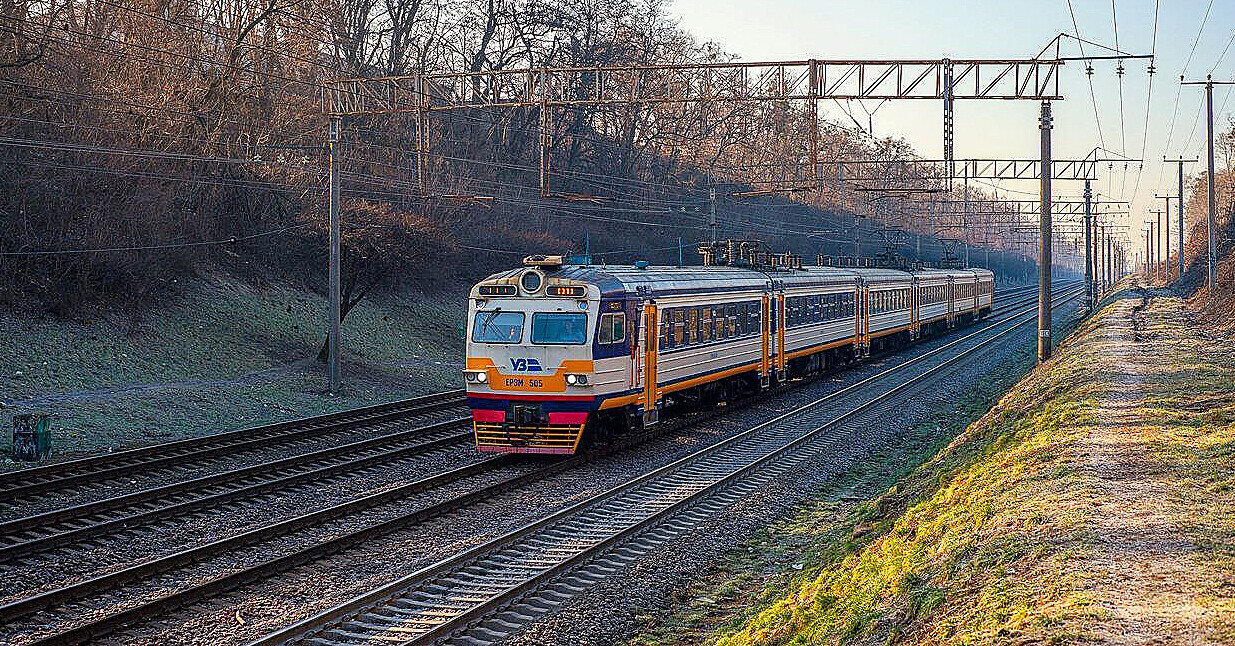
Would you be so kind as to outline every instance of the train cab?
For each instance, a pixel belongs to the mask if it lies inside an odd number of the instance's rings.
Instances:
[[[487,451],[551,453],[575,453],[590,411],[595,409],[592,390],[596,382],[594,343],[611,345],[625,341],[625,318],[599,315],[601,297],[598,286],[553,275],[563,260],[555,256],[530,256],[524,268],[495,275],[473,287],[469,295],[464,380],[479,449]],[[597,330],[603,320],[604,330]]]

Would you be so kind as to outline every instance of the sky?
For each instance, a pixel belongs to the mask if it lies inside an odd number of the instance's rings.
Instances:
[[[838,59],[1032,58],[1061,31],[1114,48],[1133,54],[1155,54],[1156,73],[1150,79],[1147,60],[1127,60],[1121,88],[1115,61],[1093,62],[1092,93],[1083,62],[1066,63],[1060,84],[1064,100],[1053,103],[1052,156],[1078,160],[1100,145],[1120,156],[1145,160],[1103,170],[1093,188],[1105,198],[1132,200],[1131,230],[1139,233],[1151,209],[1163,207],[1154,194],[1176,193],[1176,166],[1162,164],[1163,156],[1197,157],[1201,163],[1184,167],[1187,173],[1205,168],[1204,87],[1179,85],[1180,75],[1195,81],[1212,73],[1215,81],[1235,80],[1235,3],[1231,0],[1067,0],[989,0],[985,2],[921,0],[670,0],[669,12],[701,42],[712,41],[746,61]],[[956,101],[955,158],[1039,158],[1038,101]],[[878,106],[873,123],[875,136],[905,137],[925,158],[942,158],[942,105],[933,101],[891,101]],[[1214,109],[1218,132],[1224,129],[1235,110],[1230,86],[1214,86]],[[1023,199],[1037,194],[1037,182],[1002,182],[1000,187]],[[1080,196],[1081,182],[1054,182],[1056,196]],[[849,117],[833,103],[824,103],[828,117],[849,122]],[[1074,40],[1063,49],[1064,56],[1080,55]],[[865,122],[865,112],[853,103],[849,108]],[[1085,54],[1105,53],[1086,45]]]

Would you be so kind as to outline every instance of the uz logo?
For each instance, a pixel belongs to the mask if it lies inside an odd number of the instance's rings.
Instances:
[[[512,370],[520,372],[538,372],[543,371],[538,360],[534,358],[511,358]]]

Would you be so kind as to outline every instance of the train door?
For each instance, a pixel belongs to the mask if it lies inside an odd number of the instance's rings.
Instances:
[[[946,288],[947,292],[948,309],[947,312],[947,328],[951,328],[954,327],[955,308],[955,285],[952,278],[950,277]]]
[[[643,308],[644,328],[640,343],[643,350],[640,354],[642,358],[642,392],[641,401],[643,408],[643,421],[645,426],[656,423],[658,419],[658,402],[659,396],[657,384],[658,334],[658,312],[655,303],[648,301]]]
[[[762,356],[760,374],[762,385],[767,386],[769,382],[769,373],[771,369],[771,335],[773,328],[772,318],[771,314],[772,310],[769,295],[765,294],[761,298],[761,314],[760,321],[762,345]]]
[[[917,339],[920,333],[920,306],[918,277],[914,275],[910,296],[911,322],[911,339]]]
[[[785,334],[785,297],[783,293],[779,293],[775,295],[776,302],[776,313],[773,318],[776,329],[776,365],[778,371],[783,378],[786,371]]]

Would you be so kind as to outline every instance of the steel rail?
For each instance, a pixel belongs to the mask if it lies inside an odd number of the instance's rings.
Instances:
[[[195,478],[116,497],[51,511],[0,523],[0,562],[10,562],[24,555],[68,544],[115,530],[127,530],[161,520],[184,516],[193,512],[276,490],[285,491],[294,485],[360,471],[385,463],[418,457],[454,445],[462,445],[474,436],[471,430],[457,431],[471,417],[460,417],[269,462]],[[338,460],[359,453],[358,457]]]
[[[601,453],[577,456],[542,469],[508,479],[424,509],[418,510],[257,565],[168,595],[42,640],[39,644],[81,643],[101,634],[161,612],[195,602],[342,550],[354,545],[466,507],[555,474],[646,441],[647,436],[664,434],[675,429],[668,425],[651,433],[637,435]],[[0,619],[12,619],[114,587],[126,581],[144,578],[167,570],[328,520],[479,473],[477,465],[514,460],[509,456],[500,456],[395,489],[299,517],[142,564],[0,607]],[[696,416],[681,422],[692,425],[704,421]],[[942,347],[948,347],[960,341],[954,341]],[[499,468],[496,464],[484,471]]]
[[[436,393],[416,398],[267,425],[192,438],[14,471],[0,476],[0,500],[13,501],[21,497],[96,481],[106,480],[138,471],[160,468],[247,449],[270,448],[272,442],[287,443],[318,435],[325,431],[343,431],[367,425],[393,421],[458,405],[464,401],[463,390]]]
[[[381,640],[423,644],[448,634],[478,617],[682,510],[757,469],[801,447],[827,431],[945,369],[1031,322],[1032,308],[781,415],[748,430],[466,552],[448,558],[249,644],[263,646],[314,636],[315,641],[331,641],[335,633],[343,643],[380,634]],[[864,389],[940,353],[1004,325],[1009,327],[873,397],[857,397]],[[824,424],[794,438],[795,428],[775,429],[778,424],[847,395],[854,395],[856,405]],[[327,635],[318,634],[331,625],[374,605],[381,606],[387,614],[369,610]],[[1076,299],[1081,290],[1073,290],[1061,298]],[[605,515],[601,505],[609,505],[610,511]]]

